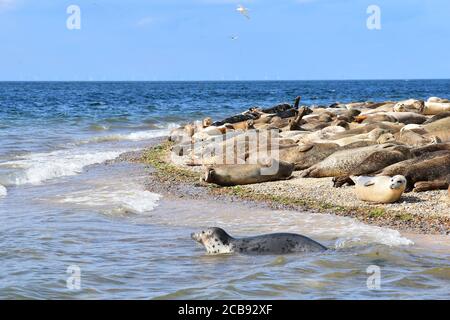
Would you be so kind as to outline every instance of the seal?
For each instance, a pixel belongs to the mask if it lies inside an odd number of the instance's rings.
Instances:
[[[202,127],[205,128],[211,126],[212,122],[212,119],[209,117],[205,118],[202,121]]]
[[[291,233],[277,233],[241,238],[234,238],[227,233],[223,229],[216,227],[212,227],[196,233],[191,233],[191,238],[203,245],[209,254],[228,254],[232,253],[251,254],[283,254],[296,253],[319,252],[327,250],[327,248],[319,243],[305,236]]]
[[[445,189],[449,188],[449,182],[448,182],[444,180],[438,180],[434,181],[425,181],[415,182],[413,192],[422,192],[432,190]]]
[[[285,180],[290,178],[294,168],[293,164],[282,161],[278,161],[274,159],[269,159],[268,163],[248,164],[235,164],[210,166],[205,168],[205,173],[201,180],[210,183],[214,183],[223,186],[230,186],[241,185],[265,182],[279,180]]]
[[[283,161],[293,163],[295,167],[295,170],[300,170],[308,168],[313,165],[321,161],[339,149],[339,145],[331,143],[313,143],[309,144],[305,144],[292,146],[293,147],[283,148],[279,150],[279,158]]]
[[[446,111],[448,112],[443,112],[433,116],[423,123],[425,125],[436,121],[445,118],[450,117],[450,111]]]
[[[441,141],[438,137],[432,136],[428,136],[425,134],[420,134],[414,131],[410,130],[404,130],[394,135],[396,141],[402,143],[407,144],[407,145],[416,147],[423,146],[435,143],[441,142]]]
[[[410,151],[411,158],[400,162],[394,163],[374,173],[375,175],[382,176],[390,176],[401,175],[407,179],[406,193],[412,191],[416,183],[428,181],[445,181],[450,182],[450,143],[444,144],[440,143],[422,147],[412,148]],[[338,188],[344,185],[354,185],[354,182],[349,175],[345,175],[333,177],[333,186]],[[429,189],[433,186],[443,185],[441,183],[437,184],[431,183],[433,184],[426,184]],[[423,184],[416,190],[424,189]]]
[[[367,133],[373,130],[378,128],[381,129],[385,129],[392,133],[395,133],[400,131],[404,126],[402,123],[401,125],[388,122],[383,122],[379,123],[366,125],[357,125],[361,127],[350,129],[340,133],[336,133],[333,137],[333,139],[338,139],[364,133]]]
[[[355,117],[355,121],[360,123],[367,124],[375,124],[379,122],[397,122],[397,119],[384,113],[374,113],[376,114],[364,115],[360,115]]]
[[[407,180],[406,192],[413,190],[415,183],[423,181],[443,181],[450,182],[450,153],[446,150],[436,152],[426,153],[419,157],[398,162],[384,168],[378,175],[384,176],[385,175],[391,176],[396,175],[403,175]]]
[[[386,176],[366,177],[368,176],[351,177],[355,184],[355,192],[358,199],[364,201],[379,203],[392,203],[398,201],[405,190],[407,182],[406,178],[400,174],[393,177]]]
[[[191,141],[191,138],[194,133],[194,129],[192,125],[185,125],[187,126],[182,126],[171,130],[169,134],[168,140],[177,143],[183,143],[189,141]]]
[[[420,110],[423,106],[425,102],[421,100],[410,99],[408,100],[401,101],[395,104],[392,108],[394,112],[406,112],[411,111],[416,112]]]
[[[445,99],[437,97],[429,97],[427,100],[427,102],[434,102],[449,103],[450,101],[447,99]]]
[[[320,162],[303,171],[300,176],[317,178],[324,177],[332,177],[356,175],[367,175],[377,171],[397,162],[411,158],[410,149],[409,147],[387,143],[363,147],[337,151],[332,154]]]
[[[445,112],[450,111],[450,103],[448,102],[438,102],[429,101],[425,102],[424,106],[420,111],[425,115],[436,115],[442,112]]]
[[[395,140],[393,135],[389,131],[384,129],[377,128],[367,133],[363,133],[338,139],[322,140],[324,142],[336,143],[340,146],[345,146],[356,142],[365,141],[371,141],[375,142],[379,139],[386,142]]]
[[[427,117],[423,115],[413,112],[387,112],[386,114],[395,118],[398,122],[406,124],[421,124],[427,121]]]

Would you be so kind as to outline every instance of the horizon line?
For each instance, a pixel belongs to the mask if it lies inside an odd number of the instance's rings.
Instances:
[[[0,84],[2,82],[98,82],[96,83],[103,82],[277,82],[300,81],[409,81],[432,80],[450,80],[450,78],[377,78],[373,79],[365,78],[357,78],[353,79],[277,79],[257,79],[235,80],[231,80],[229,79],[225,80],[221,79],[213,80],[0,80]]]

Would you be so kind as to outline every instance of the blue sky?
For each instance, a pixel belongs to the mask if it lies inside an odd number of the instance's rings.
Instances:
[[[0,80],[203,80],[382,79],[450,78],[450,0],[311,0],[126,0],[0,0]],[[66,29],[67,7],[73,3],[81,8],[81,30]],[[366,27],[367,7],[374,4],[381,8],[381,30],[370,30]],[[249,9],[250,20],[236,11],[238,3]],[[234,41],[230,36],[238,36]]]

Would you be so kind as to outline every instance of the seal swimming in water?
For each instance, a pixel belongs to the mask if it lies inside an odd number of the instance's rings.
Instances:
[[[209,254],[225,254],[230,253],[253,254],[282,254],[295,253],[318,252],[327,250],[327,248],[319,243],[307,237],[298,234],[288,233],[276,233],[250,237],[240,238],[234,238],[228,234],[222,229],[217,227],[213,227],[196,233],[191,233],[191,238],[203,245]]]

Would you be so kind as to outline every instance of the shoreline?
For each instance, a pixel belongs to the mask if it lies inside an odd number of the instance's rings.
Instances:
[[[331,178],[312,179],[308,178],[299,178],[298,173],[294,173],[293,178],[288,180],[261,183],[228,187],[221,187],[216,185],[199,182],[200,172],[191,167],[177,165],[170,161],[170,150],[172,142],[164,141],[143,151],[140,161],[152,167],[149,175],[153,178],[147,180],[146,190],[174,195],[183,198],[201,198],[209,200],[220,200],[246,202],[267,206],[274,209],[298,210],[349,217],[370,225],[391,228],[400,231],[418,234],[435,234],[446,235],[450,234],[450,216],[440,212],[449,206],[439,199],[447,194],[445,190],[417,193],[406,193],[402,202],[390,204],[372,204],[364,203],[351,196],[351,187],[337,189],[332,186]],[[435,208],[440,205],[444,207]]]

